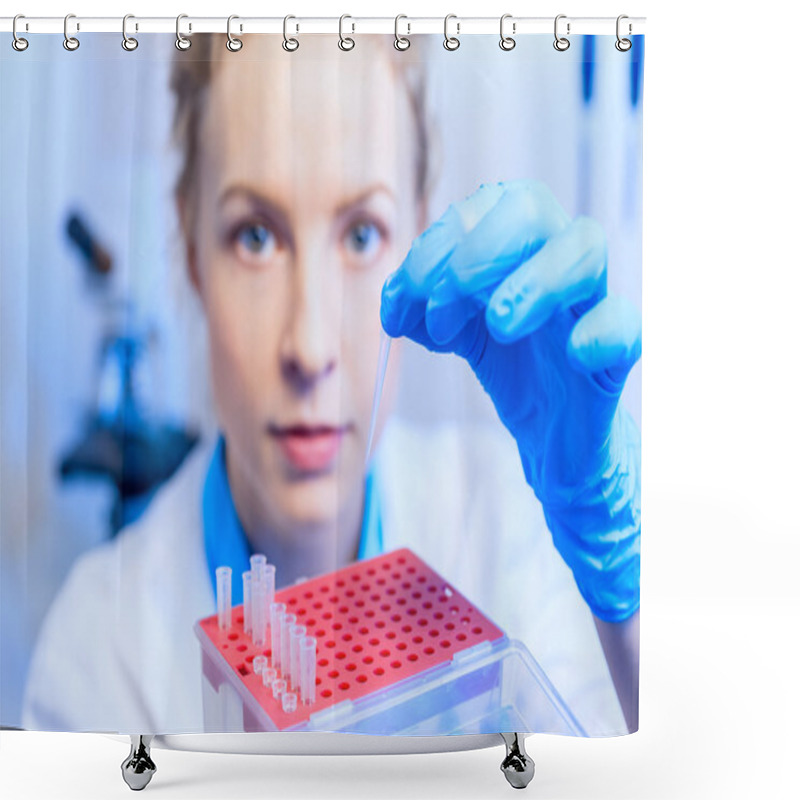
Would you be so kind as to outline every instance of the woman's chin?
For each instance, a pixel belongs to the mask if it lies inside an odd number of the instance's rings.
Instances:
[[[275,501],[277,507],[281,509],[281,515],[294,526],[301,528],[315,528],[335,525],[341,514],[346,493],[339,477],[334,472],[326,475],[286,483]]]

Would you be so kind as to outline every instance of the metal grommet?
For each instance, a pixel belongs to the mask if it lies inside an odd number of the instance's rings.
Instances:
[[[456,51],[460,45],[460,40],[455,36],[448,36],[448,24],[450,19],[457,19],[456,14],[448,14],[444,19],[444,38],[443,47],[449,51]],[[456,34],[460,33],[460,23],[456,22]]]
[[[394,47],[399,51],[404,51],[408,49],[411,43],[409,38],[399,36],[399,19],[407,19],[406,15],[400,14],[395,19],[395,36]],[[410,23],[407,23],[408,30],[408,34],[410,34]]]
[[[129,37],[127,34],[127,19],[135,19],[134,15],[128,14],[123,17],[122,28],[122,34],[123,38],[121,44],[122,48],[129,52],[136,50],[139,44],[137,39],[133,37]]]
[[[353,19],[349,14],[343,14],[339,20],[339,40],[338,45],[341,50],[345,51],[349,51],[353,49],[355,45],[355,42],[353,38],[343,36],[343,23],[345,19]],[[352,22],[352,32],[355,33],[355,24]]]
[[[70,36],[68,33],[68,20],[77,16],[74,14],[67,14],[64,19],[64,40],[63,45],[66,50],[71,51],[77,50],[80,44],[79,40],[75,37]]]
[[[12,42],[12,46],[16,51],[21,52],[27,49],[29,43],[27,39],[18,36],[17,31],[17,20],[25,18],[24,15],[18,14],[13,18],[12,27],[12,33],[13,37]]]
[[[178,50],[183,51],[188,50],[191,45],[191,40],[182,35],[180,29],[180,23],[181,19],[188,18],[188,14],[179,14],[176,19],[176,40],[175,45]]]
[[[231,32],[231,21],[240,18],[236,15],[232,15],[228,17],[227,26],[227,38],[226,47],[231,52],[237,52],[241,50],[243,46],[242,40],[234,37]]]
[[[503,14],[500,20],[500,40],[499,45],[502,50],[507,51],[513,50],[516,45],[516,41],[513,37],[504,35],[504,24],[506,19],[512,18],[512,14]],[[516,34],[516,27],[515,23],[512,23],[512,32]]]
[[[283,41],[282,46],[285,51],[289,52],[293,52],[299,48],[299,39],[287,36],[287,27],[289,19],[297,19],[292,15],[288,15],[284,17],[283,30]],[[299,32],[299,24],[296,28]]]
[[[616,39],[615,46],[618,51],[622,52],[626,52],[631,49],[632,43],[630,39],[626,38],[621,38],[620,33],[620,24],[623,19],[628,19],[628,15],[621,15],[617,18],[616,27]],[[628,27],[630,36],[632,29],[631,24],[629,22]]]
[[[566,15],[560,14],[555,17],[554,26],[554,34],[555,38],[554,45],[555,49],[561,52],[566,51],[570,46],[570,41],[565,37],[559,37],[558,28],[559,19],[567,19]],[[568,21],[567,26],[567,35],[570,31],[570,24]]]

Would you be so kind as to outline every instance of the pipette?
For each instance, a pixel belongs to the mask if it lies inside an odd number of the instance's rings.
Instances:
[[[368,464],[371,453],[373,439],[375,431],[382,392],[386,372],[390,353],[391,337],[381,328],[381,337],[380,346],[370,422],[365,457],[365,469]]]

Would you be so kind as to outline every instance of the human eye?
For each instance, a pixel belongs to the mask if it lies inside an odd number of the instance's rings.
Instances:
[[[247,221],[233,227],[230,238],[233,248],[237,256],[246,262],[262,262],[268,260],[274,253],[277,248],[277,238],[272,230],[268,225],[258,221]]]
[[[375,220],[367,219],[356,221],[346,228],[344,244],[349,253],[359,259],[370,259],[376,255],[384,243],[387,237],[386,229]]]

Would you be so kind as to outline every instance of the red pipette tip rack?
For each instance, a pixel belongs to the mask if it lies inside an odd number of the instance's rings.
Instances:
[[[283,712],[280,697],[274,700],[271,689],[263,685],[261,675],[253,673],[253,657],[266,654],[272,666],[270,647],[256,648],[243,628],[243,607],[233,608],[231,629],[219,630],[216,613],[200,621],[198,625],[279,730],[289,729],[308,720],[310,716],[345,700],[354,700],[384,689],[452,660],[453,656],[480,643],[498,640],[505,634],[443,578],[408,549],[399,549],[276,592],[275,601],[285,603],[288,612],[297,615],[297,623],[307,626],[307,634],[317,638],[317,670],[315,703],[303,704],[298,701],[296,712]]]

